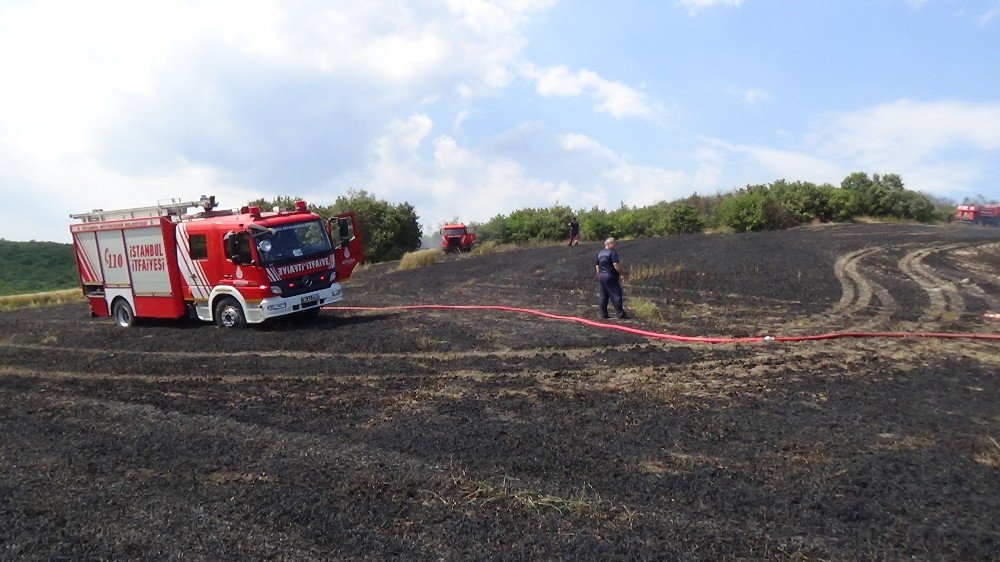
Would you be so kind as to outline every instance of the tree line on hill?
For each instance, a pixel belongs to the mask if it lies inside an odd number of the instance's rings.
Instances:
[[[525,208],[476,224],[480,243],[491,240],[513,244],[566,240],[569,219],[577,217],[583,239],[600,240],[612,236],[619,238],[657,236],[697,232],[724,227],[740,232],[782,229],[812,222],[848,221],[862,216],[923,221],[943,220],[955,209],[948,200],[934,200],[920,193],[906,189],[898,174],[871,175],[858,171],[846,177],[839,186],[798,181],[778,180],[769,184],[750,185],[734,191],[712,195],[694,195],[672,202],[660,202],[646,206],[625,206],[609,211],[598,208],[575,210],[561,203],[545,208]],[[422,232],[415,209],[409,202],[391,203],[362,190],[350,190],[328,205],[309,204],[310,210],[328,218],[348,210],[357,214],[359,233],[369,262],[380,262],[399,259],[406,253],[420,248]],[[72,245],[47,242],[13,242],[0,239],[0,295],[70,288],[78,283]],[[260,199],[249,203],[268,210],[274,207],[293,208],[297,197],[279,196],[273,199]]]
[[[706,196],[695,194],[683,199],[640,207],[623,205],[612,211],[595,208],[576,211],[565,205],[555,205],[551,207],[519,209],[507,215],[498,215],[478,226],[479,240],[497,240],[504,243],[539,242],[561,240],[567,237],[567,224],[574,215],[579,221],[582,239],[602,240],[608,237],[625,238],[701,232],[726,226],[737,232],[776,230],[813,222],[830,222],[847,221],[864,216],[887,219],[901,219],[925,222],[944,219],[955,210],[953,205],[946,200],[933,201],[926,195],[906,189],[898,174],[873,175],[857,172],[846,177],[839,187],[800,181],[790,182],[783,179],[767,184],[750,185],[735,191]]]
[[[862,216],[927,222],[944,219],[954,211],[953,202],[933,199],[921,193],[906,189],[899,174],[871,175],[857,171],[847,176],[839,186],[781,179],[768,184],[749,185],[735,191],[706,196],[697,194],[671,202],[660,202],[646,206],[622,206],[610,211],[599,208],[574,210],[568,205],[557,204],[546,208],[524,208],[498,215],[483,223],[475,223],[479,242],[494,241],[514,244],[563,240],[567,238],[567,223],[575,216],[579,221],[582,239],[602,240],[612,235],[617,238],[656,236],[701,232],[707,229],[728,228],[739,232],[783,229],[807,223],[848,221]],[[420,226],[413,206],[407,202],[392,204],[363,191],[350,191],[328,206],[310,205],[310,209],[328,218],[348,209],[357,213],[361,238],[369,261],[376,262],[399,259],[403,254],[421,246]],[[295,200],[294,196],[252,202],[264,208],[275,206],[291,209]]]

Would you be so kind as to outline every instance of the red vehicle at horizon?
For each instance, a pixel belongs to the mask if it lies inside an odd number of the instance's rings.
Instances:
[[[70,226],[82,290],[89,302],[92,316],[112,316],[121,327],[132,326],[136,318],[174,319],[189,316],[230,328],[261,323],[268,319],[291,314],[315,317],[321,307],[343,299],[340,282],[347,280],[363,256],[354,213],[343,213],[325,223],[320,216],[307,210],[305,201],[296,201],[294,209],[263,212],[257,206],[247,206],[237,210],[216,210],[215,197],[203,197],[197,201],[177,201],[146,207],[106,211],[100,209],[70,216],[81,221]],[[192,207],[202,207],[201,213],[185,214]]]
[[[982,205],[961,205],[957,206],[956,213],[950,217],[950,220],[968,222],[979,225],[983,225],[1000,226],[1000,205],[996,204],[986,204]]]
[[[468,252],[472,250],[476,237],[476,233],[470,230],[468,226],[463,223],[444,224],[441,230],[442,239],[441,244],[442,249],[446,252],[457,251],[464,252]]]

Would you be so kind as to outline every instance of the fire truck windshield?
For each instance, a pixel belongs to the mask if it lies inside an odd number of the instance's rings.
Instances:
[[[447,228],[443,230],[445,236],[458,236],[466,234],[466,228]]]
[[[255,229],[251,231],[255,239],[262,265],[271,266],[300,261],[305,259],[323,256],[329,256],[332,252],[332,248],[327,232],[319,220],[285,225],[272,228],[266,231]]]

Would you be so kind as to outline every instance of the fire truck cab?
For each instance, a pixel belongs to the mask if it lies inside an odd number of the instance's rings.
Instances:
[[[245,207],[237,211],[217,211],[214,197],[203,197],[198,201],[174,201],[149,207],[111,211],[98,210],[70,216],[81,221],[70,226],[83,291],[89,302],[92,316],[112,316],[120,326],[130,327],[136,318],[179,318],[188,315],[229,328],[261,323],[268,319],[289,314],[316,315],[321,307],[343,299],[340,282],[349,278],[354,267],[363,260],[354,213],[344,213],[325,223],[319,215],[309,212],[304,201],[295,202],[295,209],[264,212],[258,207]],[[191,207],[202,207],[201,213],[185,214]]]
[[[448,252],[457,251],[464,252],[468,252],[472,250],[477,234],[463,223],[443,224],[441,231],[441,247],[443,251]]]

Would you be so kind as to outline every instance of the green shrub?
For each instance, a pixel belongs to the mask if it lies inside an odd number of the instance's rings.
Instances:
[[[580,212],[581,235],[583,238],[593,240],[603,240],[611,236],[614,230],[614,226],[608,212],[596,207],[588,211]]]
[[[763,230],[766,224],[763,209],[766,197],[758,191],[745,191],[737,195],[723,201],[718,208],[718,212],[721,223],[739,232]]]
[[[674,206],[667,212],[666,216],[664,234],[695,233],[702,232],[706,226],[693,207],[687,204],[680,204]]]

